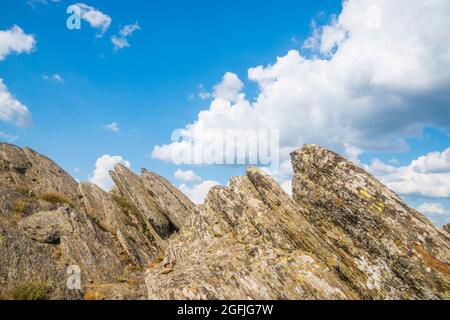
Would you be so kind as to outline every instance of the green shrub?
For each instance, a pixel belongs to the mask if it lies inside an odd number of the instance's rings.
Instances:
[[[134,206],[127,201],[128,200],[123,197],[118,195],[113,195],[112,198],[123,212],[129,215],[138,215],[138,211],[135,206]]]

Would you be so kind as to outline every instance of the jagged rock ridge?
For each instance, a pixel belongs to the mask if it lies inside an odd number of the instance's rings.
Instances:
[[[245,176],[232,178],[228,186],[212,188],[203,206],[196,206],[167,180],[143,168],[140,177],[119,164],[111,174],[116,186],[110,194],[89,183],[77,183],[55,163],[33,151],[0,143],[0,298],[17,298],[20,287],[38,285],[45,288],[43,298],[56,299],[359,299],[450,299],[450,234],[434,226],[418,212],[410,208],[372,176],[335,153],[313,145],[307,145],[291,154],[294,171],[293,198],[286,194],[277,183],[259,169],[249,168]],[[82,272],[82,290],[68,290],[67,285],[67,267],[79,266]]]

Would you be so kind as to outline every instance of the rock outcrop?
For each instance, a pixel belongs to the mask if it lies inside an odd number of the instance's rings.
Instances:
[[[450,224],[446,224],[443,228],[443,230],[450,234]]]
[[[410,208],[394,193],[388,189],[372,176],[344,158],[332,152],[314,145],[306,145],[302,149],[292,153],[292,161],[295,174],[293,182],[293,196],[298,205],[306,209],[305,218],[332,241],[343,260],[350,258],[354,263],[356,271],[363,272],[366,281],[353,284],[356,290],[367,293],[370,298],[387,299],[422,299],[449,298],[450,252],[449,236],[437,228],[416,210]],[[345,277],[353,277],[350,273]]]
[[[257,168],[249,168],[244,177],[234,177],[226,187],[216,187],[211,190],[204,204],[197,207],[166,179],[144,169],[139,176],[120,164],[110,173],[117,186],[109,193],[89,183],[78,183],[53,162],[34,151],[0,143],[0,298],[23,299],[23,288],[38,288],[41,298],[54,299],[450,299],[450,236],[448,228],[438,229],[417,211],[408,207],[399,197],[362,169],[332,152],[309,144],[291,154],[294,170],[293,197],[287,195],[273,179]],[[80,270],[80,288],[68,286],[69,277]]]

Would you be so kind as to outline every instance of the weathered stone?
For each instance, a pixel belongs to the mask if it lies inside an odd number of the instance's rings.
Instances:
[[[0,297],[9,298],[22,285],[40,284],[49,288],[45,298],[52,299],[78,299],[83,297],[89,283],[93,282],[107,285],[117,283],[116,279],[125,277],[133,273],[134,263],[125,253],[116,234],[107,230],[91,216],[87,215],[84,208],[79,201],[80,195],[75,181],[66,173],[50,160],[32,151],[5,144],[0,144]],[[69,290],[66,283],[68,277],[67,268],[72,265],[78,266],[81,272],[82,290]],[[139,246],[139,250],[145,251],[149,257],[147,261],[142,261],[142,265],[151,260],[157,250]],[[121,220],[117,219],[118,227],[124,227],[125,240],[129,241],[126,235],[128,225],[120,226]],[[104,209],[99,205],[99,211]],[[104,203],[104,207],[111,207]]]
[[[95,185],[88,183],[80,183],[79,188],[80,194],[83,196],[82,201],[85,209],[89,216],[96,221],[101,228],[116,236],[118,241],[122,248],[134,264],[144,267],[154,260],[159,250],[158,243],[154,233],[149,233],[146,226],[141,216],[130,207],[120,208],[120,202],[126,200],[115,198],[119,196],[109,194],[104,191]]]
[[[190,224],[184,226],[179,236],[170,240],[167,256],[176,258],[177,262],[169,274],[160,271],[166,270],[161,266],[148,271],[146,280],[150,299],[349,299],[359,297],[325,263],[337,259],[332,250],[308,222],[303,218],[292,199],[269,177],[261,171],[250,167],[246,177],[231,179],[229,187],[216,187],[209,194],[206,201]]]
[[[115,170],[110,172],[110,174],[120,192],[128,201],[134,205],[142,216],[147,225],[149,230],[155,230],[158,235],[163,239],[167,238],[175,231],[175,227],[168,219],[160,209],[155,199],[151,196],[149,194],[144,185],[141,178],[135,174],[130,170],[122,165],[118,164],[115,168]]]
[[[19,221],[18,225],[21,230],[32,239],[44,243],[53,243],[60,240],[61,235],[66,234],[68,235],[73,232],[73,228],[70,223],[68,215],[70,210],[67,206],[54,211],[48,212],[40,212]]]
[[[444,230],[448,233],[450,234],[450,224],[448,224],[444,226],[443,229]]]
[[[276,182],[261,170],[249,168],[245,176],[232,178],[228,186],[212,188],[203,206],[196,206],[164,178],[143,169],[140,177],[120,165],[111,174],[117,185],[109,194],[89,183],[77,184],[70,176],[50,160],[29,149],[23,149],[7,144],[0,144],[0,298],[9,297],[20,285],[38,283],[48,287],[47,299],[232,299],[450,299],[449,280],[450,234],[432,225],[424,216],[404,204],[399,197],[366,172],[334,153],[316,146],[308,145],[292,154],[294,171],[293,198],[287,195]],[[68,266],[76,266],[81,270],[82,290],[70,290],[67,286]]]
[[[406,206],[396,194],[385,187],[371,175],[359,168],[351,162],[332,152],[314,145],[306,145],[301,149],[292,153],[292,161],[295,174],[293,182],[293,196],[299,206],[306,209],[304,216],[325,236],[329,238],[340,251],[342,259],[352,259],[355,267],[345,276],[351,278],[358,273],[362,273],[366,280],[362,283],[354,283],[354,289],[366,292],[371,298],[395,299],[448,299],[450,295],[449,285],[450,267],[450,236],[437,228],[417,211]]]
[[[146,169],[142,169],[142,180],[145,188],[155,200],[160,210],[175,227],[179,231],[186,221],[190,219],[194,211],[195,204],[168,181],[155,173],[147,171]]]
[[[72,201],[72,197],[77,194],[77,184],[73,178],[51,160],[43,156],[28,148],[22,149],[12,145],[0,143],[0,186],[7,186],[11,190],[18,190],[22,192],[27,189],[37,196],[41,195],[56,194],[67,198]]]

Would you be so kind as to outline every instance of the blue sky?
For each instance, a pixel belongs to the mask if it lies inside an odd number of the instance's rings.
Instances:
[[[80,30],[68,30],[66,26],[67,8],[72,1],[7,0],[0,2],[0,30],[7,31],[16,25],[36,41],[32,48],[23,52],[11,50],[0,63],[0,76],[12,96],[29,110],[33,122],[31,126],[22,126],[12,121],[0,121],[0,139],[22,146],[28,146],[50,157],[79,180],[89,180],[93,177],[97,159],[104,155],[119,156],[128,161],[136,172],[141,166],[157,172],[179,185],[184,183],[188,194],[200,180],[180,181],[173,176],[176,169],[191,170],[204,181],[226,183],[230,176],[242,174],[243,168],[234,166],[179,166],[152,155],[155,146],[170,145],[171,131],[199,121],[199,111],[209,110],[214,101],[222,98],[214,94],[214,87],[228,71],[235,74],[242,83],[247,102],[269,114],[269,104],[255,102],[262,97],[281,105],[279,112],[289,113],[293,105],[298,111],[308,103],[320,110],[313,118],[290,123],[284,118],[276,126],[289,128],[289,134],[282,134],[282,147],[290,148],[299,147],[301,143],[319,143],[354,158],[383,180],[392,183],[409,203],[428,211],[430,219],[442,225],[450,215],[450,180],[450,157],[443,152],[450,147],[449,87],[448,74],[443,72],[434,78],[426,74],[437,74],[428,60],[404,53],[408,68],[383,62],[403,52],[400,46],[391,54],[367,56],[361,51],[354,65],[375,65],[365,73],[373,76],[369,86],[361,80],[341,89],[357,97],[364,91],[365,100],[352,99],[352,114],[344,107],[337,112],[346,124],[327,124],[335,112],[328,110],[318,91],[333,91],[333,83],[318,85],[319,76],[315,77],[314,59],[330,63],[328,69],[347,68],[342,74],[343,82],[363,78],[350,74],[351,65],[345,64],[345,55],[364,47],[352,20],[345,13],[358,13],[361,8],[351,3],[344,9],[340,1],[199,1],[102,1],[86,0],[84,4],[108,17],[111,22],[104,32],[82,19]],[[408,37],[394,38],[397,32],[402,35],[403,19],[393,20],[385,13],[380,31],[370,39],[370,44],[380,41],[409,45]],[[417,52],[435,54],[446,63],[439,53],[449,47],[449,39],[442,35],[432,35],[420,30],[424,45],[419,42]],[[296,95],[299,100],[278,100],[267,95],[277,90],[286,94],[291,83],[283,89],[264,83],[262,79],[275,77],[281,85],[288,78],[297,88],[314,88]],[[140,28],[125,38],[130,46],[115,50],[111,38],[131,24]],[[411,162],[432,152],[440,152],[430,158],[416,176]],[[418,24],[439,21],[441,17],[433,8],[427,8]],[[427,190],[398,184],[409,177],[418,181],[428,180]],[[323,127],[332,129],[339,125],[335,139],[328,140],[316,133]],[[378,6],[382,13],[403,9],[400,2],[395,9],[380,0]],[[278,64],[292,66],[293,74],[289,76],[277,69]],[[316,131],[295,124],[314,122],[319,117]],[[249,79],[248,70],[262,65],[264,70]],[[334,95],[331,101],[343,106],[349,101]],[[410,77],[416,71],[409,61],[416,61],[421,77]],[[416,3],[403,14],[413,17]],[[289,176],[289,172],[278,177],[281,184]],[[386,167],[371,165],[376,158]],[[294,49],[306,62],[289,53]],[[434,192],[433,178],[442,192]],[[378,71],[390,68],[394,76]],[[384,103],[394,97],[402,103]],[[309,72],[295,81],[303,69]],[[209,94],[207,99],[199,98],[201,92]],[[239,105],[240,101],[231,101],[231,105]]]

